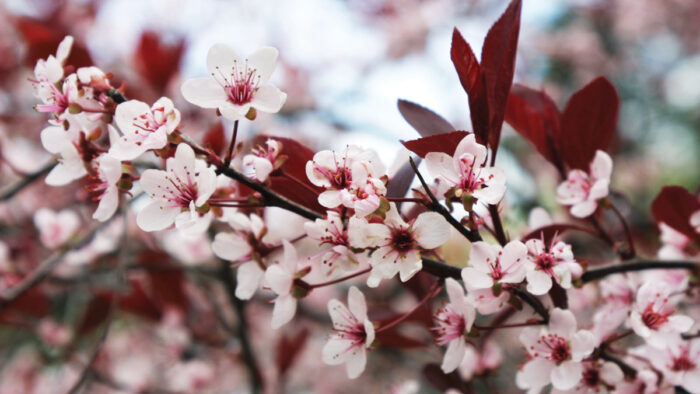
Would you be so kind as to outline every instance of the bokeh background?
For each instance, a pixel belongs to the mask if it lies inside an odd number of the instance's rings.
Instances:
[[[272,81],[289,95],[281,113],[243,124],[242,138],[264,133],[296,138],[315,149],[341,148],[351,142],[375,149],[389,166],[402,154],[399,140],[417,138],[416,132],[402,119],[395,105],[400,97],[431,108],[460,129],[470,130],[467,99],[448,56],[453,28],[457,26],[477,54],[488,29],[507,5],[503,0],[311,0],[277,1],[172,0],[34,1],[4,0],[0,3],[0,184],[6,185],[44,165],[50,158],[38,141],[47,118],[32,109],[35,102],[29,81],[36,59],[51,54],[66,33],[75,36],[74,58],[86,65],[90,60],[126,88],[127,96],[150,102],[166,94],[183,113],[183,129],[198,137],[220,124],[214,113],[200,111],[183,100],[178,89],[184,79],[206,75],[205,56],[212,43],[223,42],[246,54],[265,44],[279,48],[280,63]],[[648,206],[663,184],[679,184],[694,192],[700,176],[700,2],[692,0],[524,0],[515,82],[546,90],[562,108],[570,95],[598,75],[606,75],[616,85],[622,101],[618,137],[614,144],[615,170],[612,187],[625,193],[624,208],[636,226],[654,240],[658,234],[650,219]],[[201,376],[215,382],[208,386],[214,392],[247,391],[245,372],[238,360],[235,340],[218,350],[205,351],[195,346],[193,359],[202,363],[193,367],[186,357],[175,363],[164,353],[180,333],[163,318],[156,325],[124,317],[105,344],[115,364],[112,379],[99,390],[119,390],[110,383],[153,389],[165,381],[177,392],[177,376]],[[317,349],[323,342],[323,331],[314,333],[285,377],[289,391],[356,392],[358,387],[384,392],[410,379],[420,379],[418,358],[438,360],[439,354],[381,351],[360,380],[348,385],[342,369],[320,366]],[[24,331],[0,329],[0,392],[26,392],[51,386],[51,392],[63,392],[80,369],[67,366],[66,353],[41,343],[27,326]],[[506,125],[497,165],[508,172],[507,222],[523,222],[532,206],[542,205],[554,212],[555,171]],[[33,191],[0,205],[0,224],[4,238],[35,234],[26,223],[38,205],[60,208],[67,197],[38,184]],[[261,359],[271,363],[277,353],[262,331],[255,342]],[[53,306],[62,312],[80,303]]]

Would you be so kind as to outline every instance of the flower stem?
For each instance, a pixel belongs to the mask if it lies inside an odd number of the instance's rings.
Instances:
[[[353,273],[343,277],[337,279],[319,283],[313,284],[308,284],[309,288],[311,289],[323,287],[339,283],[353,278],[364,274],[371,271],[372,267],[367,267],[357,271]]]
[[[538,320],[536,321],[530,321],[519,323],[506,324],[489,326],[482,326],[474,325],[474,327],[480,330],[492,330],[506,328],[513,328],[530,326],[541,325],[546,324],[546,322],[542,320]]]
[[[581,280],[584,284],[595,280],[600,279],[612,274],[629,272],[653,269],[685,269],[698,271],[700,268],[700,262],[694,261],[668,260],[640,260],[632,262],[605,266],[598,268],[589,270],[582,275]]]
[[[229,146],[225,157],[223,166],[227,168],[229,167],[233,154],[233,150],[236,144],[237,138],[238,126],[239,122],[237,119],[235,122],[234,120],[233,131],[231,141]]]
[[[409,317],[425,304],[429,300],[437,295],[441,291],[442,287],[442,280],[438,280],[431,288],[423,299],[411,310],[400,316],[396,319],[392,321],[377,329],[376,332],[377,333],[387,330],[395,326]]]

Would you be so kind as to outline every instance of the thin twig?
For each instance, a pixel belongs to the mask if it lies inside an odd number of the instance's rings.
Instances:
[[[437,280],[434,284],[423,299],[412,309],[402,315],[398,318],[376,329],[376,333],[382,332],[387,330],[395,326],[409,317],[414,313],[428,301],[437,295],[442,289],[442,280]]]
[[[638,260],[632,262],[605,266],[589,270],[582,275],[581,279],[584,284],[607,276],[612,274],[630,272],[653,269],[677,269],[700,270],[700,262],[673,260]]]
[[[233,155],[233,151],[237,140],[237,137],[239,121],[235,120],[234,122],[232,136],[224,161],[223,166],[225,167],[229,167]]]
[[[409,157],[409,161],[418,178],[431,202],[429,206],[432,209],[443,216],[448,222],[471,242],[476,242],[481,240],[481,237],[478,232],[469,230],[453,217],[449,211],[441,204],[439,202],[430,189],[422,175],[419,171],[413,159]]]
[[[22,190],[52,170],[58,163],[56,160],[52,160],[52,161],[43,167],[36,171],[32,173],[26,175],[21,179],[17,181],[13,184],[3,189],[0,193],[0,201],[5,201],[10,199]]]

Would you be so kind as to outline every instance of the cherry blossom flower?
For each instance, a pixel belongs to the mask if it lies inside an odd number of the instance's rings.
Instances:
[[[292,244],[287,240],[283,240],[283,257],[278,263],[269,265],[265,272],[264,277],[267,284],[277,295],[274,304],[271,325],[273,329],[277,329],[291,320],[295,315],[297,304],[297,300],[292,291],[295,277],[297,273],[298,259],[296,250]]]
[[[287,95],[274,86],[267,83],[275,67],[278,55],[277,49],[270,47],[262,47],[245,59],[241,57],[233,48],[223,44],[216,44],[210,48],[207,57],[207,68],[211,78],[199,78],[187,80],[181,87],[181,91],[185,99],[191,103],[204,108],[217,108],[223,117],[232,120],[239,120],[245,117],[251,109],[271,113],[278,112],[285,102]]]
[[[600,281],[599,286],[602,301],[593,318],[594,325],[591,330],[600,343],[613,333],[620,325],[626,321],[633,304],[638,285],[638,281],[636,276],[625,274],[620,274],[616,275],[612,275]]]
[[[59,323],[49,317],[41,319],[36,329],[38,335],[44,343],[52,347],[62,347],[69,343],[73,335],[69,326]]]
[[[50,126],[41,131],[41,139],[43,147],[50,153],[59,155],[59,162],[51,171],[47,176],[45,181],[48,185],[55,186],[62,186],[67,184],[88,174],[83,161],[76,145],[78,135],[70,130],[67,131],[58,126]]]
[[[93,182],[89,185],[89,190],[99,202],[98,206],[93,215],[93,219],[103,222],[107,220],[113,216],[117,209],[119,204],[119,189],[118,184],[122,175],[122,169],[121,162],[116,158],[108,154],[103,154],[95,160],[97,169],[97,174],[92,178]]]
[[[313,222],[308,222],[304,223],[304,227],[308,236],[312,239],[316,241],[319,247],[330,247],[322,250],[311,258],[315,261],[319,261],[322,273],[327,276],[331,275],[336,271],[346,272],[351,270],[359,265],[359,259],[365,260],[364,255],[354,253],[350,247],[349,242],[348,233],[344,226],[343,222],[337,212],[327,211],[327,219],[317,219]]]
[[[121,160],[134,160],[148,150],[160,149],[166,146],[168,141],[168,135],[176,129],[180,122],[180,112],[174,106],[171,100],[166,97],[162,97],[149,108],[146,103],[135,100],[130,100],[118,105],[115,111],[114,119],[121,133],[111,126],[109,127],[110,145],[110,154]]]
[[[476,316],[475,310],[467,298],[461,285],[455,280],[448,277],[445,281],[445,285],[449,300],[445,307],[439,310],[435,316],[436,326],[432,328],[435,335],[435,343],[440,346],[448,345],[441,366],[442,372],[449,373],[457,369],[461,363],[466,353],[467,344],[465,336],[471,329]]]
[[[578,277],[582,274],[582,269],[575,259],[570,245],[560,241],[556,243],[553,239],[551,247],[547,248],[542,240],[538,239],[531,239],[526,242],[529,255],[529,261],[525,264],[527,271],[526,275],[527,281],[527,291],[535,295],[542,295],[548,292],[552,286],[552,280],[556,281],[562,288],[567,289],[571,287],[572,277]]]
[[[178,146],[174,157],[168,158],[166,163],[167,171],[148,169],[142,173],[140,181],[141,187],[150,195],[153,200],[150,204],[140,211],[137,217],[137,223],[143,231],[157,231],[165,229],[174,223],[178,229],[195,233],[205,231],[212,214],[201,216],[199,210],[204,209],[209,198],[216,189],[216,173],[204,160],[196,159],[194,152],[189,145],[182,143]]]
[[[623,381],[624,377],[623,372],[617,364],[607,361],[605,362],[586,362],[582,363],[583,367],[583,373],[580,381],[576,386],[568,390],[563,390],[553,389],[551,393],[564,393],[589,394],[600,393],[605,394],[610,392],[619,383]]]
[[[681,340],[678,336],[669,342],[662,348],[656,348],[652,346],[644,346],[640,348],[633,349],[633,353],[646,359],[659,371],[663,374],[664,380],[670,384],[680,386],[692,393],[698,393],[700,386],[700,340],[696,339],[686,340]]]
[[[350,208],[359,208],[360,212],[374,212],[379,205],[379,196],[387,193],[384,184],[377,179],[385,175],[385,168],[374,151],[363,149],[353,145],[348,145],[340,155],[328,150],[317,152],[311,161],[306,163],[306,174],[311,183],[325,189],[318,197],[319,204],[327,208],[336,208],[342,204]],[[345,196],[341,193],[346,189],[353,189],[345,192]],[[359,213],[357,217],[364,217]]]
[[[348,307],[336,299],[331,299],[328,303],[328,311],[332,321],[334,333],[330,337],[322,350],[322,358],[324,363],[332,365],[346,364],[346,371],[349,379],[355,379],[364,371],[366,364],[366,351],[373,343],[375,336],[375,329],[373,323],[368,319],[366,302],[363,293],[354,286],[349,289],[348,296]]]
[[[643,284],[638,290],[635,303],[628,319],[629,326],[641,337],[653,346],[662,347],[673,337],[689,330],[694,322],[689,316],[675,314],[674,304],[670,299],[673,288],[667,283],[651,280]]]
[[[68,241],[77,232],[80,227],[80,220],[77,214],[71,210],[64,210],[57,212],[47,208],[41,208],[34,214],[33,221],[39,232],[39,237],[41,241],[47,248],[52,249],[59,247]]]
[[[402,282],[407,281],[422,269],[421,251],[433,249],[438,247],[447,241],[450,235],[450,226],[440,214],[433,212],[426,212],[422,213],[410,223],[406,223],[399,214],[396,205],[392,202],[383,223],[370,223],[365,219],[351,218],[349,223],[348,234],[351,246],[357,248],[378,248],[372,252],[369,262],[373,266],[367,284],[371,287],[377,287],[381,280],[392,278],[398,273]]]
[[[569,390],[576,386],[582,378],[584,371],[582,360],[594,350],[596,344],[592,333],[585,330],[576,330],[577,325],[575,316],[571,311],[554,308],[550,314],[550,320],[547,328],[527,327],[521,332],[520,338],[530,358],[516,375],[516,382],[519,388],[536,391],[550,383],[558,390]]]
[[[552,218],[548,211],[541,207],[534,207],[530,212],[528,216],[528,227],[532,230],[538,229],[548,225],[554,224]]]
[[[590,166],[589,175],[583,171],[578,169],[571,170],[568,174],[567,180],[560,184],[557,190],[557,201],[564,205],[571,205],[570,211],[573,216],[583,218],[592,215],[596,210],[598,200],[606,197],[609,192],[609,186],[613,165],[612,158],[605,152],[598,149]]]
[[[212,249],[215,255],[225,260],[234,262],[242,261],[237,270],[237,286],[235,292],[236,297],[243,300],[250,299],[258,288],[264,276],[264,270],[259,262],[254,260],[253,254],[258,245],[262,245],[262,238],[266,230],[263,220],[257,215],[253,214],[249,217],[241,213],[234,213],[229,218],[229,223],[235,232],[217,234],[212,244]]]
[[[659,223],[660,237],[662,244],[662,246],[657,253],[659,258],[671,260],[676,259],[683,259],[687,257],[686,248],[690,245],[691,241],[687,236],[664,223]]]
[[[461,140],[452,156],[441,152],[431,152],[426,155],[426,163],[428,170],[432,176],[440,181],[439,195],[444,195],[448,192],[455,197],[460,198],[464,195],[470,195],[483,203],[490,204],[496,204],[502,199],[506,189],[504,172],[498,168],[485,167],[487,152],[486,147],[477,143],[473,134],[469,134]]]
[[[486,289],[490,288],[496,284],[516,284],[522,282],[525,278],[525,269],[524,264],[527,260],[528,254],[528,248],[521,242],[516,240],[508,243],[505,247],[501,248],[500,245],[490,245],[482,241],[476,242],[472,244],[470,259],[467,267],[462,270],[462,278],[467,289]]]
[[[634,381],[626,381],[624,380],[618,383],[615,388],[615,394],[673,394],[676,392],[674,387],[665,384],[660,387],[659,382],[660,377],[656,372],[648,368],[638,369]]]
[[[480,314],[487,315],[495,313],[504,308],[508,301],[510,293],[505,291],[495,294],[492,288],[488,288],[486,289],[473,289],[469,290],[468,297],[470,301],[475,307]]]
[[[47,59],[39,59],[34,69],[35,79],[33,82],[36,96],[46,103],[54,93],[55,84],[63,79],[64,73],[64,64],[70,53],[74,40],[72,36],[66,36],[61,42],[57,49],[56,55],[49,55]]]
[[[253,149],[252,153],[244,156],[243,161],[244,165],[252,167],[254,171],[253,178],[261,182],[265,182],[271,172],[278,168],[282,165],[282,162],[278,160],[282,147],[282,143],[274,139],[267,138],[266,143],[266,147],[259,146]]]

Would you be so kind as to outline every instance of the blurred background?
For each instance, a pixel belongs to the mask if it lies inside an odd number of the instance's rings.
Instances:
[[[92,63],[111,74],[116,85],[124,84],[127,96],[151,103],[163,95],[171,97],[183,115],[183,129],[197,138],[220,124],[220,119],[183,101],[178,89],[184,79],[206,75],[205,60],[209,47],[219,41],[245,54],[267,44],[279,48],[280,60],[272,81],[289,95],[281,114],[259,114],[259,122],[243,122],[242,138],[262,133],[293,137],[316,149],[341,148],[350,142],[377,150],[386,164],[392,166],[402,149],[399,140],[419,137],[395,109],[399,97],[433,109],[459,128],[471,131],[466,97],[449,58],[452,29],[457,26],[477,54],[488,29],[506,7],[504,0],[306,0],[284,1],[164,0],[0,1],[0,181],[4,186],[42,167],[50,158],[38,141],[47,118],[35,111],[30,79],[36,59],[52,54],[66,33],[76,37],[71,63],[80,66]],[[515,81],[534,88],[544,88],[562,108],[569,96],[597,75],[605,75],[616,85],[622,101],[618,136],[613,149],[615,161],[613,188],[625,193],[635,226],[657,238],[647,207],[663,184],[679,184],[694,192],[700,176],[700,1],[690,0],[524,0]],[[216,392],[246,391],[246,376],[236,356],[236,343],[230,344],[234,352],[214,351],[196,359],[202,364],[158,361],[179,334],[163,314],[157,325],[123,320],[105,344],[114,362],[111,378],[100,389],[120,390],[118,386],[154,389],[167,382],[170,391],[189,391],[178,386],[178,375],[209,382],[201,390]],[[68,369],[63,361],[68,349],[57,350],[29,333],[1,330],[0,392],[38,392],[35,387],[52,387],[50,392],[64,392],[81,368]],[[285,375],[289,391],[356,392],[356,383],[385,393],[408,379],[420,379],[414,358],[439,358],[431,354],[416,356],[416,350],[383,354],[384,360],[395,360],[390,369],[374,361],[358,381],[349,386],[341,368],[318,367],[318,349],[302,349],[297,363]],[[532,207],[542,204],[555,214],[556,171],[506,125],[498,162],[508,175],[507,218],[511,223],[522,222]],[[0,205],[0,222],[3,237],[31,236],[35,230],[24,224],[38,206],[49,205],[57,209],[73,198],[38,184],[33,191]],[[257,339],[261,359],[270,361],[276,354],[262,333]],[[323,329],[309,338],[316,348],[323,344]],[[10,249],[8,259],[17,258]]]

